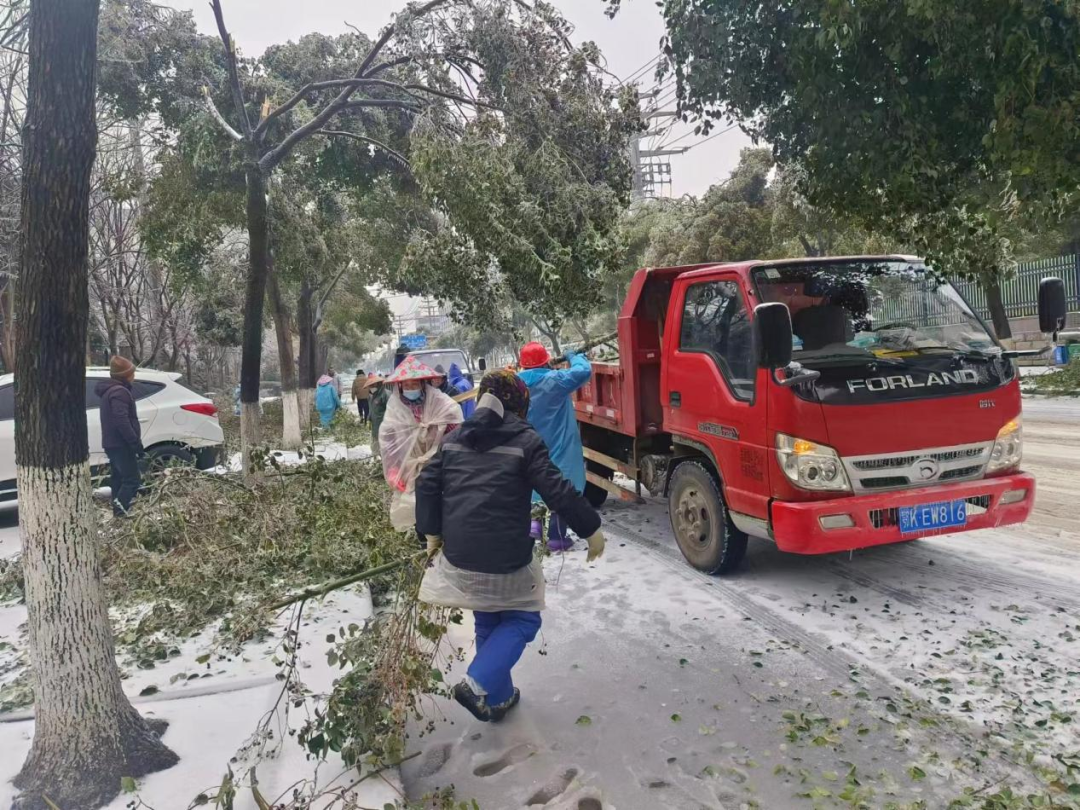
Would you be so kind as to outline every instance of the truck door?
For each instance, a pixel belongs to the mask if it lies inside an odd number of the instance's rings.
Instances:
[[[734,273],[721,273],[711,277],[676,285],[669,312],[675,326],[665,334],[665,360],[662,376],[663,400],[667,430],[708,448],[719,464],[723,490],[729,510],[761,518],[767,518],[769,497],[766,437],[766,382],[759,374],[754,357],[749,303]]]

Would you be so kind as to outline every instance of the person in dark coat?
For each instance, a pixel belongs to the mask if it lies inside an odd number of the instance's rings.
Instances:
[[[511,670],[541,627],[540,611],[544,608],[544,582],[539,560],[534,557],[534,538],[530,535],[532,494],[534,490],[589,544],[588,562],[601,556],[604,546],[600,516],[553,464],[543,440],[526,420],[530,395],[523,381],[512,372],[501,370],[486,374],[479,386],[480,401],[473,416],[444,438],[438,451],[420,475],[416,487],[416,530],[425,537],[433,562],[422,581],[420,600],[474,611],[477,651],[464,680],[453,688],[453,697],[480,721],[498,721],[519,702],[520,692],[512,685]]]
[[[110,361],[110,378],[97,383],[95,391],[101,401],[99,411],[101,426],[102,444],[110,464],[110,483],[113,512],[118,517],[127,515],[133,500],[141,485],[139,459],[144,453],[132,384],[135,374],[135,367],[128,359],[115,355]]]

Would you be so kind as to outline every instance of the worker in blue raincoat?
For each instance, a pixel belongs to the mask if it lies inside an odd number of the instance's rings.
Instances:
[[[460,368],[456,363],[452,363],[449,368],[447,379],[449,386],[453,389],[452,396],[468,392],[473,389],[473,384],[463,374]],[[473,399],[469,399],[460,403],[464,419],[468,419],[474,412],[477,402]]]
[[[579,493],[583,493],[586,482],[582,443],[571,395],[588,382],[592,372],[590,362],[581,354],[568,355],[569,369],[552,369],[549,354],[543,345],[533,342],[523,346],[520,354],[521,378],[528,387],[530,395],[529,421],[545,442],[552,460],[565,478],[571,482]],[[548,546],[551,551],[567,551],[573,546],[568,535],[566,522],[553,512],[549,517]],[[532,499],[536,502],[541,499],[535,492]]]

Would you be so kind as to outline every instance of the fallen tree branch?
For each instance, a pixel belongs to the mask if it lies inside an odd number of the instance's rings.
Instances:
[[[421,551],[414,555],[352,575],[317,586],[309,587],[298,593],[280,600],[269,605],[267,609],[278,610],[288,606],[298,601],[321,597],[331,592],[355,583],[367,580],[382,574],[389,573],[428,556],[426,551]]]

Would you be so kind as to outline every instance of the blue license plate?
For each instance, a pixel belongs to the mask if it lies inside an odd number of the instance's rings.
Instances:
[[[900,532],[905,533],[912,533],[964,526],[966,524],[967,506],[966,500],[953,501],[919,505],[899,508]]]

